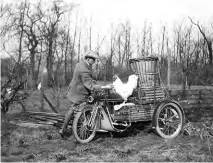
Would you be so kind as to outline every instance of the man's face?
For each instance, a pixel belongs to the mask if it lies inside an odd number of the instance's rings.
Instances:
[[[92,58],[88,58],[88,62],[90,65],[91,67],[95,62],[96,60]]]

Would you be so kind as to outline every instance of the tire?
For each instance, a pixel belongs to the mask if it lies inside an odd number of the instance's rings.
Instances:
[[[184,122],[184,117],[183,112],[180,106],[174,102],[170,101],[167,101],[167,102],[163,104],[158,106],[156,112],[155,110],[154,115],[155,127],[157,134],[166,139],[172,139],[179,135],[182,129]]]
[[[89,142],[95,137],[96,133],[97,124],[97,120],[95,120],[95,123],[93,128],[89,128],[89,126],[87,126],[87,123],[91,116],[92,110],[93,110],[93,106],[91,105],[85,105],[82,111],[78,112],[75,116],[72,127],[73,133],[77,141],[81,143],[87,143]]]

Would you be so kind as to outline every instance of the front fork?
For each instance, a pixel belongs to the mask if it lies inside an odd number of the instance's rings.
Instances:
[[[95,105],[94,105],[92,113],[90,118],[87,124],[90,128],[93,128],[95,124],[96,117],[98,116],[100,106],[99,105],[98,106],[96,102]]]

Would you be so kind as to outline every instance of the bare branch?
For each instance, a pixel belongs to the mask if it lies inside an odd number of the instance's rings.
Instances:
[[[205,34],[201,28],[199,24],[194,22],[191,17],[187,17],[191,20],[191,23],[197,26],[200,32],[203,36],[206,41],[208,42],[208,40]]]

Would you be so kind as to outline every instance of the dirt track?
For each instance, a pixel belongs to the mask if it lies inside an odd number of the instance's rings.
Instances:
[[[62,140],[57,132],[58,129],[52,126],[40,126],[22,127],[10,123],[4,122],[2,125],[1,141],[2,139],[1,150],[1,161],[11,161],[15,162],[19,161],[36,162],[42,161],[55,162],[61,161],[78,162],[83,162],[87,161],[92,162],[96,161],[101,162],[111,161],[121,162],[125,161],[134,162],[154,161],[158,162],[163,161],[213,161],[213,155],[211,155],[209,151],[213,152],[213,143],[211,140],[210,147],[208,142],[197,137],[181,136],[182,135],[171,141],[166,140],[158,136],[154,133],[148,130],[144,130],[143,126],[137,126],[137,128],[125,133],[112,135],[107,133],[98,134],[93,142],[86,144],[78,144],[72,136],[67,140]],[[23,116],[21,120],[25,119]]]

